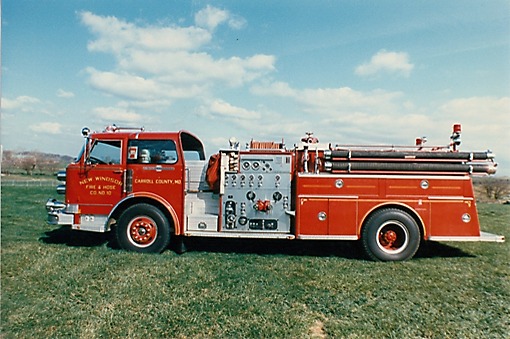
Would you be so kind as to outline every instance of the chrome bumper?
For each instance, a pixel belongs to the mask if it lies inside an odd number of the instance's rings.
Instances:
[[[73,225],[74,214],[66,212],[67,206],[65,203],[57,201],[56,199],[49,198],[45,205],[47,212],[47,223],[51,225]]]

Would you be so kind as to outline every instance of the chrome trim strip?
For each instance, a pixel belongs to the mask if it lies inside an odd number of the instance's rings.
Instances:
[[[333,199],[359,199],[359,196],[339,195],[316,195],[304,194],[302,195],[298,195],[297,197],[298,199],[303,198],[314,198]]]
[[[471,201],[475,199],[473,197],[455,196],[428,196],[427,198],[430,200],[466,200]]]
[[[486,232],[480,232],[480,236],[433,236],[429,237],[429,241],[440,241],[463,242],[495,242],[500,243],[505,242],[505,236],[499,235],[494,234]]]
[[[300,235],[296,238],[306,240],[358,240],[358,237],[355,235]]]
[[[296,238],[293,234],[283,233],[272,233],[250,232],[226,232],[204,231],[188,231],[183,234],[186,236],[209,237],[222,238],[238,238],[261,239],[286,239],[291,240]]]
[[[298,173],[298,177],[304,177],[315,178],[319,177],[324,178],[357,178],[361,179],[374,178],[378,179],[382,178],[387,179],[431,179],[464,180],[470,180],[470,177],[466,175],[446,176],[448,175],[408,175],[372,174],[366,175],[368,174],[327,174],[319,173],[321,174],[305,173]]]

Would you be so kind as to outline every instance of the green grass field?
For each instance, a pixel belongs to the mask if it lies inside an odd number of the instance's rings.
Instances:
[[[510,243],[428,243],[412,261],[396,263],[377,263],[364,260],[352,242],[247,241],[198,239],[188,242],[189,251],[181,256],[169,250],[160,255],[147,255],[124,252],[111,247],[106,235],[79,233],[46,225],[44,205],[47,198],[56,195],[53,187],[2,187],[1,242],[1,338],[110,338],[117,337],[140,338],[158,337],[175,338],[448,338],[507,338],[510,331]],[[510,236],[510,205],[482,204],[478,206],[483,230]]]

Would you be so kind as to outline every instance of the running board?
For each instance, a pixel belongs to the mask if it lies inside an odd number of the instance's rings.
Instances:
[[[505,236],[484,232],[480,232],[480,236],[433,236],[429,237],[429,241],[441,241],[462,242],[496,242],[500,243],[505,242]]]
[[[284,239],[291,240],[296,238],[293,234],[283,233],[264,233],[256,232],[258,233],[252,232],[197,232],[189,231],[184,233],[184,236],[208,237],[223,238],[236,238],[259,239]]]
[[[349,241],[353,240],[355,241],[359,239],[358,236],[354,235],[300,235],[299,234],[298,239],[307,240],[332,240]]]

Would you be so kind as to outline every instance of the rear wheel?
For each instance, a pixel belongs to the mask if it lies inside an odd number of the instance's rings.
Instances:
[[[376,212],[369,218],[362,231],[362,242],[364,250],[369,258],[378,261],[402,261],[412,258],[418,249],[420,244],[420,232],[419,227],[414,219],[406,212],[396,209],[383,209]]]
[[[170,226],[166,217],[159,209],[152,205],[146,204],[138,204],[130,207],[123,212],[119,219],[116,229],[116,235],[119,246],[126,250],[148,253],[159,253],[163,251],[167,248],[170,241]]]

